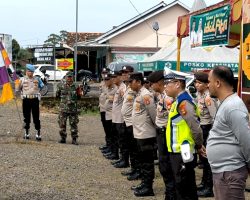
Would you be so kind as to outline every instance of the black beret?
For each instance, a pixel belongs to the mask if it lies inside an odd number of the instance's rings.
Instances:
[[[164,79],[164,71],[162,70],[158,70],[160,71],[155,71],[151,73],[148,77],[148,81],[152,82],[150,83],[155,83],[163,79]]]

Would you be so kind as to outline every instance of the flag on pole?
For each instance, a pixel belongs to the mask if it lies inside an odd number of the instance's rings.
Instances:
[[[2,42],[0,40],[0,84],[2,87],[2,91],[0,95],[0,104],[2,104],[14,98],[14,96],[10,81],[8,73],[8,71],[7,71],[11,63],[11,62],[5,49]]]

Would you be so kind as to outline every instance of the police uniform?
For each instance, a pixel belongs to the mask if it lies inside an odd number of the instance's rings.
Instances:
[[[141,87],[138,92],[134,101],[132,113],[133,133],[137,141],[140,157],[139,155],[140,160],[142,177],[142,181],[143,187],[138,190],[135,190],[134,194],[137,196],[153,196],[154,194],[152,186],[153,184],[153,180],[155,175],[154,166],[154,147],[156,135],[155,125],[156,109],[156,105],[154,101],[154,97],[152,95],[147,89],[142,86],[143,82],[143,78],[141,73],[135,73],[130,76],[130,80],[137,80],[141,81]]]
[[[77,100],[82,96],[82,92],[81,92],[79,87],[72,81],[73,82],[68,82],[67,78],[73,78],[73,73],[70,72],[66,74],[66,81],[62,82],[57,85],[56,97],[60,98],[59,110],[58,122],[60,130],[59,133],[61,137],[60,143],[66,143],[66,139],[67,135],[66,131],[67,119],[69,118],[70,129],[71,133],[72,140],[72,144],[78,145],[77,139],[78,137],[78,130],[79,116],[78,118],[79,113],[77,109]]]
[[[215,100],[210,97],[208,88],[202,93],[198,92],[197,99],[198,106],[200,113],[200,123],[203,133],[203,144],[206,148],[207,139],[209,134],[210,129],[211,130],[214,119],[217,109],[217,104]],[[201,183],[202,184],[198,185],[199,192],[198,190],[198,196],[203,197],[213,197],[213,183],[211,167],[210,166],[207,158],[200,156],[200,159],[203,165],[203,174]],[[203,72],[197,72],[195,75],[196,81],[198,81],[202,83],[208,83],[208,74],[207,74]]]
[[[119,149],[118,146],[117,135],[115,135],[115,132],[112,126],[112,113],[114,97],[116,92],[117,88],[113,83],[111,86],[107,88],[107,93],[105,103],[105,118],[107,126],[107,136],[109,139],[107,140],[110,140],[110,150],[111,150],[106,157],[106,158],[111,159],[119,159],[119,155],[118,153]],[[106,78],[104,79],[107,81],[113,81],[111,80],[113,76],[112,74],[108,74]]]
[[[119,168],[125,168],[129,166],[129,153],[127,148],[126,147],[126,140],[124,120],[121,112],[123,101],[123,97],[126,90],[126,86],[120,79],[120,83],[116,84],[117,88],[114,98],[112,112],[112,122],[114,130],[116,133],[119,147],[121,156],[121,159],[116,163],[114,163],[114,167]],[[120,72],[116,72],[116,76],[119,78],[121,77],[122,73]]]
[[[100,150],[107,150],[109,145],[110,141],[108,141],[107,134],[107,128],[108,128],[105,122],[106,122],[105,117],[105,112],[106,112],[105,108],[105,104],[107,92],[107,88],[105,84],[104,77],[106,74],[107,76],[108,70],[105,68],[103,68],[102,73],[103,79],[100,84],[100,88],[98,89],[100,89],[99,104],[100,113],[101,117],[101,121],[104,129],[105,135],[105,140],[106,144],[104,146],[100,147]]]
[[[155,122],[156,126],[156,137],[158,149],[159,161],[159,170],[163,178],[163,180],[165,184],[165,199],[176,199],[175,189],[174,184],[174,178],[172,172],[170,161],[169,154],[167,150],[166,139],[166,127],[168,119],[168,114],[170,110],[171,106],[173,102],[173,98],[168,96],[167,95],[164,89],[164,92],[158,93],[157,99],[156,118]],[[163,69],[158,71],[153,72],[149,75],[148,79],[152,84],[156,83],[164,79],[163,73]]]
[[[195,149],[198,149],[202,147],[203,140],[202,137],[202,131],[200,127],[198,118],[199,112],[197,106],[190,95],[183,89],[179,86],[174,85],[168,90],[173,89],[178,91],[178,95],[172,97],[177,98],[173,103],[169,112],[168,122],[167,127],[166,134],[167,148],[170,155],[170,162],[174,177],[177,199],[183,199],[198,200],[196,184],[195,179],[195,173],[194,169],[196,165],[195,153]],[[168,85],[170,81],[178,81],[183,83],[185,81],[185,77],[179,74],[167,69],[164,77]],[[169,94],[169,91],[166,92]],[[184,146],[186,149],[185,151]]]
[[[41,137],[40,130],[41,128],[39,116],[40,115],[39,102],[41,96],[39,91],[44,85],[41,80],[40,78],[31,76],[28,76],[27,73],[32,72],[32,74],[35,70],[34,66],[30,64],[26,64],[26,72],[27,70],[26,76],[22,77],[19,84],[16,88],[16,91],[21,91],[21,98],[23,102],[22,106],[24,121],[24,127],[25,131],[24,138],[29,140],[30,136],[30,135],[29,131],[31,119],[31,114],[32,112],[33,120],[34,124],[37,131],[36,135],[36,139],[37,141],[41,141]]]

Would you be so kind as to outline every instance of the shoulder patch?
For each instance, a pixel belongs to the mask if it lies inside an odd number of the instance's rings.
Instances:
[[[181,114],[182,115],[186,115],[187,114],[186,103],[184,100],[183,102],[181,102],[179,106],[179,110]]]
[[[207,106],[211,106],[212,102],[211,103],[212,100],[210,96],[208,96],[205,98],[205,102]]]
[[[143,101],[145,105],[149,105],[150,103],[150,96],[149,95],[145,95],[143,98]]]

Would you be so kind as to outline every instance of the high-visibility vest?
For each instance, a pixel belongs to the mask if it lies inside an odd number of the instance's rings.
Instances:
[[[191,97],[187,92],[185,92],[183,93],[177,97],[176,101],[172,104],[169,114],[167,128],[166,133],[166,137],[168,152],[179,153],[181,152],[180,148],[181,144],[189,142],[191,150],[192,151],[194,152],[195,141],[194,143],[193,135],[187,123],[182,117],[180,113],[179,114],[177,109],[181,102],[185,100],[186,100],[192,103],[195,107],[197,115],[199,116],[198,108]]]

